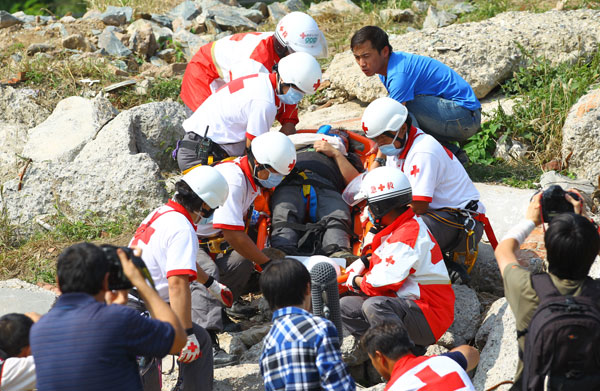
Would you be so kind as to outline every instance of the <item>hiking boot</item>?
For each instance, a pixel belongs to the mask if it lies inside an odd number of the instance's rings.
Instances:
[[[452,284],[468,285],[470,281],[470,277],[465,266],[463,264],[452,261],[445,261],[446,266]]]
[[[233,304],[231,308],[225,308],[226,314],[233,318],[240,319],[249,319],[257,313],[257,309],[241,299],[237,299]]]
[[[341,250],[333,253],[329,255],[329,257],[334,258],[342,258],[346,260],[346,261],[348,265],[360,257],[356,255],[347,250]]]

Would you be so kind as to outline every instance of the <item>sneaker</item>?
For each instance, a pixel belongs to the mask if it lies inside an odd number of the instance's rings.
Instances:
[[[234,356],[229,354],[222,349],[218,344],[213,346],[213,364],[214,368],[219,368],[231,365],[234,365],[238,363],[238,359]]]
[[[237,299],[233,304],[231,308],[225,308],[226,314],[233,318],[240,319],[249,319],[257,313],[257,309],[248,303],[241,300],[242,299]]]
[[[359,258],[360,257],[356,255],[347,250],[341,250],[333,253],[329,255],[329,257],[334,258],[342,258],[346,260],[347,264],[349,264]]]

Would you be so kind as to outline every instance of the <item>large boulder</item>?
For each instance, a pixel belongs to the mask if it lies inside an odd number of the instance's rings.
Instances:
[[[579,176],[596,183],[600,174],[600,88],[596,88],[580,98],[576,104],[570,110],[563,128],[562,152],[563,158],[572,154],[569,163],[569,169],[574,172]]]
[[[480,303],[474,290],[464,285],[452,285],[456,298],[454,308],[454,320],[451,326],[436,343],[450,349],[466,343],[475,337],[479,323],[479,317],[481,312]]]
[[[4,10],[0,10],[0,29],[6,28],[18,24],[23,23],[22,21],[17,18],[6,11]]]
[[[167,41],[171,39],[173,35],[173,31],[169,28],[155,22],[143,19],[139,19],[129,25],[126,30],[129,35],[132,36],[138,31],[143,31],[150,27],[155,37],[156,42],[160,45]]]
[[[215,369],[214,372],[214,391],[263,391],[264,389],[263,381],[258,364],[247,363],[238,365]]]
[[[80,97],[72,96],[59,102],[51,115],[42,123],[29,131],[28,140],[23,149],[23,155],[36,161],[50,160],[55,161],[59,160],[72,161],[86,143],[93,139],[101,128],[116,115],[117,111],[105,97],[97,97],[91,100]]]
[[[337,15],[350,14],[360,14],[362,11],[360,7],[359,7],[350,0],[330,0],[317,3],[312,3],[310,7],[307,12],[313,17],[331,14]]]
[[[519,49],[520,45],[533,56],[547,56],[555,64],[567,62],[571,63],[582,57],[589,58],[599,49],[600,10],[581,10],[563,12],[551,11],[541,14],[525,12],[507,12],[482,22],[453,25],[439,29],[428,29],[389,37],[394,49],[431,57],[439,60],[457,71],[472,87],[479,98],[486,96],[489,92],[511,76],[514,71],[527,62],[527,56]],[[335,56],[325,75],[332,83],[332,88],[340,90],[363,101],[368,102],[387,94],[378,77],[367,78],[355,63],[352,53],[348,50]]]
[[[475,376],[473,379],[473,384],[477,390],[486,390],[504,381],[513,380],[516,370],[518,354],[518,346],[517,342],[515,318],[505,298],[501,298],[492,304],[486,315],[481,327],[477,333],[475,341],[477,346],[481,349],[480,359]],[[501,391],[510,389],[510,384],[500,386],[497,390]]]

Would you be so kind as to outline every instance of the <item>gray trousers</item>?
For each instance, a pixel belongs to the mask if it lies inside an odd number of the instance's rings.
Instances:
[[[235,299],[245,293],[248,282],[254,270],[254,266],[252,262],[246,259],[235,251],[224,255],[218,255],[214,261],[207,253],[201,249],[198,251],[197,262],[204,271],[221,283],[227,286],[232,292]],[[211,295],[205,287],[195,281],[191,286],[192,296],[192,321],[209,330],[218,332],[223,330],[222,318],[221,315],[222,303]]]
[[[317,197],[316,217],[317,221],[329,218],[328,226],[323,235],[321,247],[336,244],[341,248],[350,249],[350,238],[347,231],[351,226],[351,214],[348,206],[343,200],[340,193],[330,189],[314,187]],[[306,204],[303,198],[302,185],[287,185],[277,187],[271,197],[272,220],[274,224],[285,222],[291,222],[303,224],[308,220]],[[289,227],[278,227],[273,229],[271,236],[271,246],[283,249],[291,247],[297,248],[299,238],[304,234]],[[330,226],[334,224],[339,226],[341,224],[346,228]]]
[[[466,250],[467,242],[467,234],[464,229],[458,229],[447,225],[426,214],[419,216],[422,217],[429,230],[441,248],[442,253],[453,252],[463,252]],[[483,234],[483,224],[477,220],[476,223],[473,236],[469,240],[469,244],[473,249],[480,240]],[[431,211],[446,219],[460,224],[462,220],[454,213],[443,212],[436,210]]]
[[[385,321],[394,322],[404,327],[412,341],[417,345],[426,346],[437,342],[425,317],[418,305],[412,300],[395,297],[353,295],[341,298],[340,303],[341,316],[344,328],[351,334],[356,337],[362,336],[370,326],[378,325]]]

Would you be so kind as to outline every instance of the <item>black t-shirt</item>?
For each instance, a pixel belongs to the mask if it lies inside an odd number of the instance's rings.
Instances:
[[[324,180],[331,184],[337,190],[341,193],[345,187],[344,179],[334,159],[330,158],[323,154],[315,151],[311,149],[299,151],[297,155],[296,170],[301,171],[308,170],[319,176],[318,180]],[[349,153],[346,157],[351,164],[360,172],[365,171],[358,155],[353,153]]]

